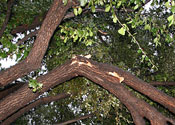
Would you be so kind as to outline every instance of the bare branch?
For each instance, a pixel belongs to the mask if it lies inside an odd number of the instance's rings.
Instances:
[[[0,38],[1,38],[5,30],[7,25],[10,18],[12,6],[13,6],[14,0],[9,0],[7,7],[7,10],[5,19],[3,24],[2,25],[0,32]]]
[[[74,123],[81,120],[86,119],[93,116],[93,114],[87,114],[89,115],[85,115],[71,120],[68,120],[68,121],[57,124],[55,125],[65,125],[69,124]]]
[[[37,35],[39,30],[35,30],[34,32],[31,32],[22,39],[18,41],[17,45],[20,45],[31,37],[36,36]]]

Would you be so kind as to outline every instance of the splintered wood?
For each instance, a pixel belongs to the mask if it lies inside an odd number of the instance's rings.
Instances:
[[[121,83],[124,79],[124,77],[120,77],[116,72],[109,72],[109,75],[111,75],[118,78],[120,82]]]
[[[76,60],[73,60],[71,64],[72,65],[76,63],[78,63],[78,66],[85,65],[90,66],[88,67],[92,67],[92,65],[89,61],[85,62],[80,62]]]

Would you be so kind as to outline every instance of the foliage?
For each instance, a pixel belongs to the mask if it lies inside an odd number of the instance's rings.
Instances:
[[[43,84],[39,83],[35,80],[34,79],[30,79],[29,82],[29,87],[32,88],[33,93],[34,92],[40,91],[42,88]]]

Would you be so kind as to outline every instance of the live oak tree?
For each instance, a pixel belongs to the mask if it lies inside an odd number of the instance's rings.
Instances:
[[[47,102],[58,100],[62,98],[70,97],[76,100],[76,98],[86,99],[84,106],[89,112],[94,113],[99,110],[93,110],[96,108],[102,107],[101,111],[108,113],[110,110],[103,107],[117,107],[119,102],[123,103],[131,114],[134,124],[146,124],[145,119],[149,121],[153,125],[175,124],[174,116],[170,115],[167,116],[160,112],[152,105],[159,105],[165,108],[174,115],[175,111],[175,99],[156,88],[152,85],[164,84],[159,81],[173,81],[174,51],[173,53],[174,45],[174,7],[175,3],[173,1],[165,2],[152,1],[153,9],[145,12],[144,8],[150,0],[140,1],[136,0],[128,1],[124,0],[114,1],[92,0],[88,1],[84,0],[78,1],[74,0],[70,1],[65,0],[43,1],[27,1],[3,0],[1,3],[1,29],[0,33],[1,41],[1,48],[0,55],[2,59],[8,56],[16,55],[18,63],[7,69],[3,69],[0,73],[0,84],[3,96],[0,102],[0,119],[3,124],[9,124],[22,114],[34,106]],[[17,87],[19,88],[10,95],[10,90],[5,93],[6,86],[12,84],[19,84],[19,78],[30,83]],[[50,95],[60,92],[66,92],[57,96],[43,97],[38,97],[42,94],[50,90]],[[48,70],[45,74],[36,74],[43,64],[47,66]],[[23,33],[25,37],[20,40],[13,40],[19,33]],[[71,79],[76,80],[70,86],[66,81]],[[74,83],[80,76],[85,78],[79,80],[80,85]],[[130,56],[122,54],[122,50],[128,51]],[[97,103],[98,107],[91,107],[89,103]],[[52,88],[64,82],[62,86],[52,90]],[[90,59],[85,56],[89,54],[93,55]],[[130,66],[134,64],[135,66],[131,71]],[[82,118],[93,117],[91,114]],[[148,100],[148,98],[156,102],[156,104]],[[88,93],[94,92],[93,97]],[[131,58],[130,62],[124,60],[129,60],[125,58]],[[90,82],[97,83],[98,87]],[[95,18],[99,21],[95,24]],[[151,84],[147,82],[156,81]],[[167,82],[173,86],[174,83]],[[117,63],[121,58],[122,62]],[[107,16],[102,14],[107,12]],[[105,21],[101,19],[107,17]],[[77,45],[79,49],[73,47]],[[87,97],[82,98],[83,94]],[[106,51],[109,53],[106,57]],[[102,98],[105,94],[106,98]],[[109,65],[110,63],[116,66]],[[169,56],[166,55],[168,52]]]

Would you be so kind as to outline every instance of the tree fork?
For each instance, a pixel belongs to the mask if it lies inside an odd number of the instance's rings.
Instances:
[[[48,47],[49,42],[57,26],[59,25],[68,9],[72,6],[73,2],[74,1],[70,2],[70,0],[65,6],[62,2],[62,0],[54,0],[54,1],[46,16],[46,17],[43,22],[36,39],[32,48],[29,54],[26,59],[14,66],[4,71],[1,71],[0,74],[0,86],[4,86],[13,81],[16,80],[16,79],[28,74],[30,72],[39,68],[41,64],[41,62]]]

